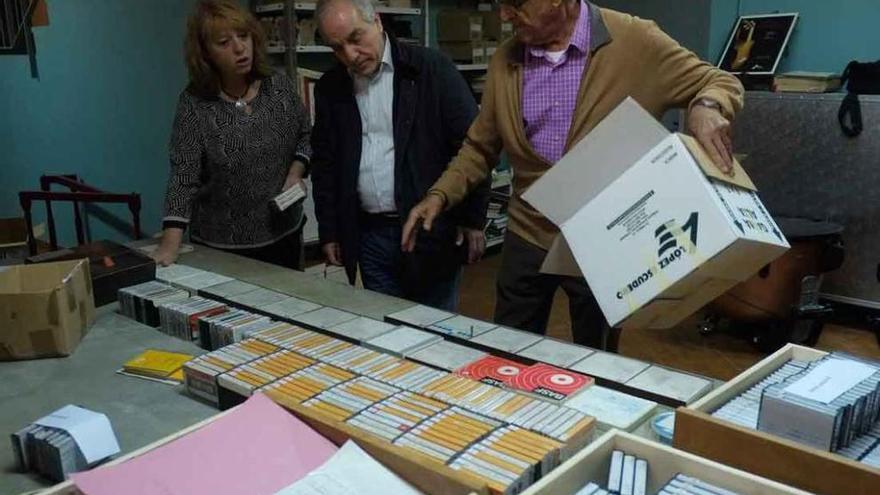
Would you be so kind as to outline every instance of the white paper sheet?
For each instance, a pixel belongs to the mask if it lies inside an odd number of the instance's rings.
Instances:
[[[876,372],[876,368],[856,361],[840,359],[827,359],[804,377],[786,388],[785,392],[827,404]]]
[[[295,483],[279,491],[274,495],[418,495],[420,492],[370,456],[352,441],[348,441],[323,465]]]

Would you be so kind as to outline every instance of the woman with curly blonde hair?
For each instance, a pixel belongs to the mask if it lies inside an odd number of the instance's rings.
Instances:
[[[163,266],[176,261],[184,231],[188,228],[192,242],[291,268],[302,269],[302,226],[304,221],[301,204],[279,212],[270,207],[270,201],[281,192],[302,182],[307,173],[311,151],[309,117],[289,78],[271,69],[267,61],[265,35],[259,22],[234,0],[200,0],[187,23],[185,54],[190,82],[179,98],[170,144],[171,171],[166,194],[162,241],[153,258]]]

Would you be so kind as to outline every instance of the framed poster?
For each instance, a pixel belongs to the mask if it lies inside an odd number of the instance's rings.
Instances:
[[[776,70],[788,43],[798,18],[798,13],[785,13],[781,14],[752,15],[739,17],[717,67],[729,72],[756,75],[773,75]]]

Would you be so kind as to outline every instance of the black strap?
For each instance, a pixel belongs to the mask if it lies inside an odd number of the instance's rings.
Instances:
[[[850,92],[846,96],[842,102],[838,114],[838,120],[844,134],[849,137],[857,137],[863,132],[863,123],[859,100],[857,94]]]
[[[853,67],[859,63],[854,60],[848,63],[841,76],[841,83],[844,87],[850,78]]]

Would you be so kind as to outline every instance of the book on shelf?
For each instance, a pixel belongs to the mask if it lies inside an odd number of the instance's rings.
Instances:
[[[829,72],[813,72],[797,71],[780,74],[774,77],[773,87],[774,91],[781,92],[794,92],[817,93],[833,92],[838,90],[842,87],[841,75]]]

